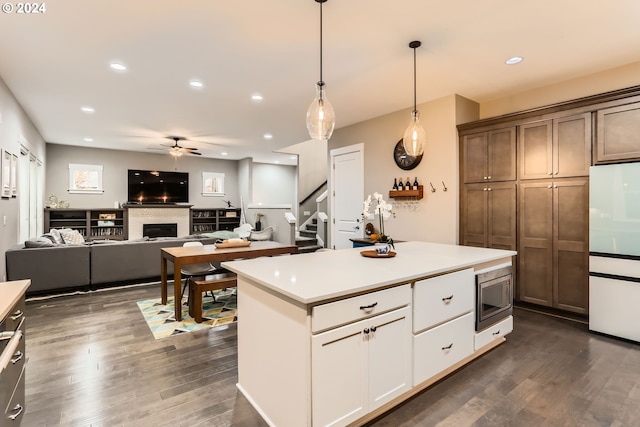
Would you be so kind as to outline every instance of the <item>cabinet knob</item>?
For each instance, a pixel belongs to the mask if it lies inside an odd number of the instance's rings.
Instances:
[[[450,297],[446,297],[442,298],[442,301],[446,304],[450,303],[454,296],[452,295],[448,296]]]
[[[492,188],[490,187],[486,189],[488,190],[486,191],[492,191]]]
[[[485,188],[484,186],[483,191],[487,191],[488,190],[486,186]]]
[[[11,316],[11,320],[14,321],[18,319],[24,315],[24,313],[23,311],[18,309],[14,314],[15,315]]]
[[[558,173],[560,172],[556,171],[555,170],[554,175],[558,175]]]
[[[498,331],[492,333],[492,335],[495,335],[493,336],[498,335],[500,334],[500,330],[496,330]]]
[[[552,185],[548,185],[547,188],[551,189],[552,187]]]
[[[452,348],[453,344],[452,342],[450,345],[440,348],[443,350],[448,350]]]
[[[487,176],[484,176],[483,179],[486,180],[488,179]]]
[[[22,413],[24,408],[22,405],[18,404],[16,404],[16,406],[10,411],[15,412],[15,413],[7,417],[12,421],[17,419],[21,414]]]
[[[490,176],[488,176],[487,179],[489,179],[489,180],[493,178]]]
[[[553,173],[554,172],[550,171],[549,170],[548,175],[552,176],[550,175],[553,175]]]
[[[365,328],[363,331],[363,333],[368,334],[369,334],[370,331],[369,328]]]
[[[376,326],[373,326],[369,329],[371,329],[371,332],[376,332],[377,328]]]

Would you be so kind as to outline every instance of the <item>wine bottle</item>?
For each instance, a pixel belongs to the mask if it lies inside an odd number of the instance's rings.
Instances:
[[[413,190],[418,190],[418,185],[419,187],[418,181],[416,176],[413,183]]]
[[[398,190],[401,191],[405,190],[404,189],[404,185],[401,177],[399,180],[398,186]]]
[[[405,184],[405,190],[411,190],[411,184],[410,179],[408,176]]]
[[[394,178],[394,183],[392,189],[392,190],[397,191],[398,189],[398,187],[397,178]]]

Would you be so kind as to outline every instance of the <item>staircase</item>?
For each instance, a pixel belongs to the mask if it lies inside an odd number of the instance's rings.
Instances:
[[[299,229],[299,235],[296,239],[296,244],[298,247],[298,253],[303,253],[314,252],[323,247],[318,244],[316,236],[317,232],[317,220],[313,219],[311,224],[307,224],[304,229]]]

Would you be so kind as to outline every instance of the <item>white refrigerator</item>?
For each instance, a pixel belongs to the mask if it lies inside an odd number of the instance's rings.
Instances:
[[[640,163],[626,163],[590,167],[590,217],[589,312],[589,326],[590,330],[640,342]]]

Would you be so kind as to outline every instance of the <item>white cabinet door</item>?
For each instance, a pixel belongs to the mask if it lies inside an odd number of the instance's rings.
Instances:
[[[411,388],[412,353],[411,348],[411,310],[409,306],[369,320],[371,332],[368,338],[369,348],[369,411],[373,410],[395,398]]]
[[[314,426],[322,426],[345,425],[367,414],[367,367],[366,363],[367,345],[364,321],[360,321],[313,336],[312,342],[312,417]]]
[[[363,320],[316,335],[312,337],[312,417],[314,426],[323,426],[346,425],[405,392],[411,388],[411,310],[408,306],[401,309]]]

